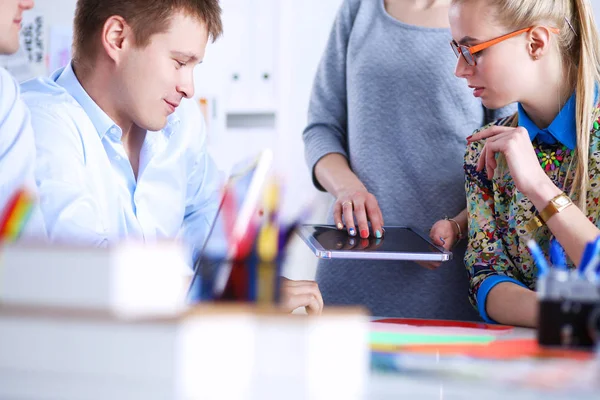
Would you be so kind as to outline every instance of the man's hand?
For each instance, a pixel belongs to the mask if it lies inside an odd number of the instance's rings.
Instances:
[[[318,315],[322,312],[324,303],[320,291],[316,282],[312,281],[296,281],[281,277],[281,300],[280,305],[283,310],[288,313],[300,307],[305,307],[308,314],[314,315]]]

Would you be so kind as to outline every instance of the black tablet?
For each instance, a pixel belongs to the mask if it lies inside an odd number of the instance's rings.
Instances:
[[[334,225],[302,225],[298,231],[299,235],[311,249],[317,257],[325,259],[355,259],[388,260],[431,261],[447,261],[452,259],[452,253],[433,244],[426,235],[413,228],[405,226],[385,226],[385,233],[383,238],[377,240],[372,233],[368,239],[363,239],[357,236],[353,237],[348,234],[346,230],[338,230]]]

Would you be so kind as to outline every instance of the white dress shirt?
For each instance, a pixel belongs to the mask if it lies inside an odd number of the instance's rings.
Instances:
[[[24,188],[35,195],[36,189],[34,174],[35,151],[33,131],[31,127],[30,114],[26,106],[20,97],[19,86],[12,76],[5,69],[0,67],[0,215],[13,195],[19,190]],[[38,208],[34,207],[32,215],[25,229],[24,236],[41,238],[45,236],[42,218]]]
[[[84,90],[70,65],[55,72],[50,78],[39,78],[22,84],[23,98],[31,110],[37,153],[36,177],[41,199],[41,206],[50,240],[55,241],[98,246],[107,246],[123,239],[138,239],[150,243],[158,240],[178,238],[181,234],[192,249],[202,245],[217,211],[221,177],[207,151],[205,125],[197,105],[191,100],[184,100],[176,112],[169,117],[166,127],[160,131],[147,133],[140,154],[138,177],[136,181],[132,168],[121,139],[121,130]]]

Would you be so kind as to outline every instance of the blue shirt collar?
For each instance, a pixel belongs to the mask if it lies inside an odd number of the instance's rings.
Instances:
[[[559,113],[548,127],[544,129],[539,128],[528,116],[520,103],[518,105],[518,125],[527,129],[531,142],[537,137],[541,142],[553,144],[556,140],[571,150],[575,149],[577,141],[576,114],[576,97],[574,92]],[[595,85],[594,104],[598,103],[598,85]]]
[[[67,66],[58,70],[52,75],[51,79],[64,88],[76,100],[86,113],[90,119],[102,140],[107,133],[120,140],[122,133],[121,129],[115,123],[94,101],[85,90],[76,76],[72,67],[72,61]],[[167,125],[161,131],[166,138],[170,138],[178,126],[180,121],[177,112],[170,115],[167,119]]]
[[[529,136],[532,142],[538,136],[540,141],[552,144],[550,137],[559,142],[571,150],[575,149],[576,145],[576,122],[575,117],[576,105],[575,94],[573,94],[566,103],[552,122],[547,128],[539,128],[528,116],[520,103],[518,105],[518,125],[527,129]]]

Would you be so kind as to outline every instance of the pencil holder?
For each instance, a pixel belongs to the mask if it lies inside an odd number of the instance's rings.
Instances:
[[[574,271],[552,269],[549,273],[542,277],[538,281],[539,314],[538,329],[538,342],[541,346],[569,348],[574,349],[593,349],[600,341],[600,288],[596,283],[583,279]]]
[[[285,256],[280,256],[272,261],[260,260],[254,253],[246,258],[237,260],[228,260],[224,258],[203,258],[199,264],[201,269],[198,275],[200,279],[195,280],[187,299],[192,303],[208,301],[250,302],[264,304],[278,304],[280,295],[280,277]]]

